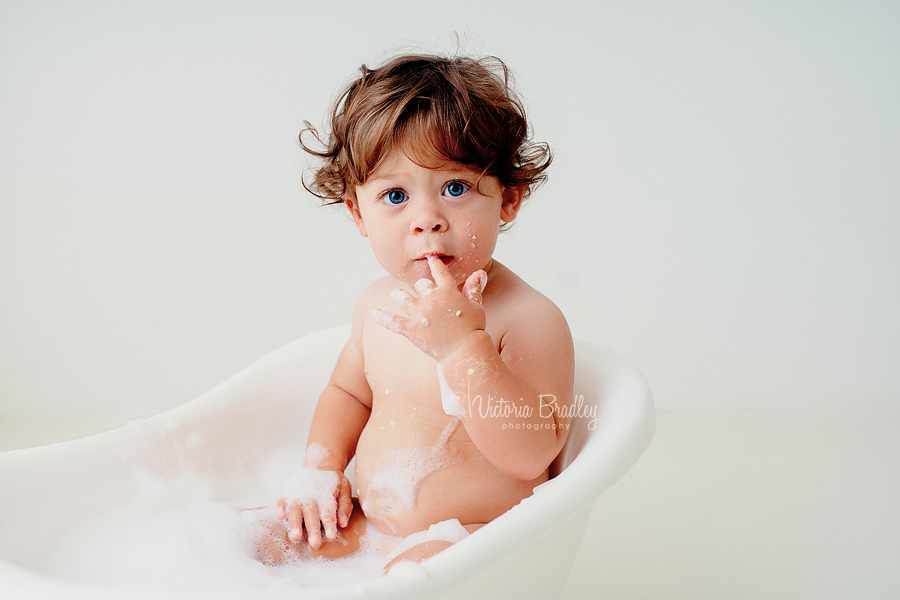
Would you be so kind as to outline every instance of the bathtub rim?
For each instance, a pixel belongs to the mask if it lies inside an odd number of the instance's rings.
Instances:
[[[405,564],[384,577],[347,584],[300,589],[289,594],[295,598],[319,597],[325,594],[332,598],[377,597],[399,593],[415,594],[421,598],[437,598],[450,593],[468,580],[478,577],[512,552],[542,538],[560,524],[581,512],[625,473],[650,443],[655,429],[655,416],[651,394],[645,379],[631,364],[613,352],[588,341],[576,339],[576,383],[585,377],[599,386],[598,395],[606,399],[600,411],[605,417],[578,451],[586,460],[575,460],[552,480],[536,489],[535,493],[469,537],[420,564]],[[149,418],[147,422],[162,423],[172,419],[191,419],[203,414],[215,392],[243,374],[284,353],[288,347],[296,351],[314,351],[322,338],[341,337],[341,346],[349,334],[349,325],[342,325],[300,338],[262,357],[198,398]],[[4,472],[4,463],[11,464],[20,460],[35,461],[46,459],[48,454],[59,457],[81,447],[90,448],[113,445],[128,435],[128,424],[116,429],[62,443],[0,453],[0,472]],[[49,587],[70,597],[76,588],[90,588],[94,598],[100,589],[123,590],[109,586],[96,586],[54,578],[11,561],[0,559],[0,567],[7,569],[7,563],[30,574],[31,581],[44,580]],[[154,598],[178,598],[180,591],[139,590]],[[556,508],[555,514],[547,514],[541,508],[548,504]],[[475,543],[482,549],[477,554],[468,551]],[[256,595],[242,589],[242,598]],[[485,561],[484,552],[488,550],[493,558]],[[214,591],[209,596],[223,597],[221,591]],[[261,597],[277,597],[267,590]],[[198,598],[198,591],[191,590],[190,597]]]

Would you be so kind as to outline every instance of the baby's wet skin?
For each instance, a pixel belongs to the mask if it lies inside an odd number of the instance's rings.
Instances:
[[[381,407],[372,416],[359,441],[356,460],[356,474],[362,507],[369,521],[380,531],[389,535],[406,536],[448,519],[457,518],[464,526],[489,522],[531,493],[532,488],[547,479],[543,476],[532,482],[519,481],[501,473],[483,457],[466,433],[458,418],[447,416],[440,407],[439,399],[435,399],[436,406],[416,405],[397,398],[399,392],[392,390],[388,401],[375,403]]]
[[[534,402],[545,389],[561,397],[570,397],[566,362],[571,363],[571,336],[557,308],[491,257],[499,220],[514,217],[518,203],[507,204],[505,191],[492,188],[490,197],[477,194],[462,200],[419,194],[442,181],[444,175],[418,174],[407,164],[392,176],[409,183],[410,196],[390,182],[376,184],[390,189],[368,199],[358,186],[359,209],[349,206],[362,235],[369,237],[377,258],[389,272],[398,274],[375,282],[363,293],[355,309],[351,337],[317,406],[309,440],[335,449],[335,458],[323,467],[340,473],[354,454],[360,505],[353,509],[382,534],[404,537],[452,519],[472,529],[489,522],[532,493],[533,487],[547,480],[547,468],[564,440],[554,432],[538,432],[536,427],[505,429],[496,420],[473,415],[467,392]],[[292,504],[285,514],[291,525],[290,540],[296,543],[305,538],[313,549],[335,544],[335,526],[343,528],[343,514],[334,507],[347,497],[342,482],[332,484],[334,499],[308,497]],[[482,208],[463,217],[466,227],[460,231],[448,214],[460,212],[469,201]],[[382,194],[395,194],[403,208],[387,205]],[[554,333],[545,347],[547,329]],[[431,543],[435,552],[446,544]],[[535,318],[542,314],[550,316],[547,322]],[[400,234],[385,235],[384,227]],[[506,336],[515,327],[518,335]]]
[[[512,222],[521,203],[521,190],[503,187],[495,177],[484,176],[481,170],[450,161],[434,169],[424,168],[397,148],[387,154],[381,164],[362,185],[356,185],[356,200],[346,203],[361,234],[369,239],[375,257],[385,270],[411,289],[418,278],[431,277],[428,263],[428,255],[437,255],[461,285],[474,271],[485,268],[491,261],[501,221]]]
[[[437,375],[437,361],[406,337],[375,323],[371,316],[360,332],[359,342],[365,361],[366,386],[372,393],[368,414],[353,448],[356,458],[356,475],[360,500],[353,510],[354,516],[361,516],[382,534],[403,537],[425,530],[435,523],[457,518],[466,528],[489,522],[531,494],[533,488],[547,479],[546,467],[528,479],[503,472],[489,460],[471,438],[465,422],[445,412]],[[443,260],[429,259],[437,283],[420,284],[409,295],[415,294],[416,304],[397,292],[397,280],[388,277],[372,285],[358,305],[359,312],[369,317],[376,308],[387,314],[395,311],[399,300],[408,316],[398,315],[400,323],[420,324],[425,330],[433,326],[420,323],[422,297],[439,299],[441,293],[452,290],[454,304],[437,308],[448,312],[446,317],[435,314],[437,303],[426,307],[436,323],[463,321],[451,309],[472,312],[474,294],[486,295],[489,308],[494,300],[489,293],[495,284],[502,291],[509,288],[508,270],[495,261],[491,266],[490,282],[485,289],[479,277],[473,278],[468,296],[445,277]],[[454,373],[464,366],[479,387],[491,381],[491,364],[474,359],[454,365]],[[339,555],[348,550],[339,542],[323,541],[318,526],[308,540],[310,546],[334,548]],[[502,339],[505,325],[501,318],[486,322],[486,333],[493,339]],[[514,435],[498,428],[497,437]],[[293,541],[297,544],[303,533],[296,530]],[[469,416],[469,425],[478,425],[478,418]],[[435,343],[440,353],[448,349]],[[517,354],[509,353],[513,362]]]
[[[301,546],[299,539],[292,539],[292,531],[287,530],[279,521],[272,521],[267,524],[264,531],[255,542],[255,557],[259,562],[272,566],[288,564],[305,557],[316,558],[336,558],[348,555],[358,551],[361,545],[361,537],[366,533],[366,521],[358,505],[354,499],[355,507],[347,523],[331,541],[318,537],[318,544],[306,543]]]
[[[484,330],[486,323],[485,311],[482,306],[482,294],[488,281],[488,274],[483,270],[477,270],[466,278],[461,291],[447,266],[436,254],[430,254],[426,257],[432,280],[423,277],[415,282],[416,297],[401,287],[391,292],[391,296],[408,316],[399,315],[376,308],[372,313],[372,318],[380,325],[393,332],[405,337],[423,352],[440,362],[459,348],[464,338],[471,333]]]
[[[485,322],[481,301],[487,278],[483,272],[475,274],[459,289],[443,262],[429,256],[429,264],[435,283],[428,280],[417,282],[414,293],[397,294],[396,281],[387,280],[378,289],[375,314],[380,314],[392,327],[365,327],[361,341],[367,354],[366,373],[373,392],[372,413],[359,439],[356,451],[356,473],[362,505],[370,521],[382,532],[393,535],[408,535],[446,519],[457,518],[465,525],[488,522],[531,493],[534,486],[546,480],[546,471],[528,480],[509,476],[491,464],[473,442],[464,425],[445,411],[437,375],[437,362],[422,347],[433,348],[438,357],[452,353],[453,337],[462,338]],[[407,316],[392,314],[383,303],[386,295],[394,305],[400,304]],[[391,466],[403,457],[414,468]],[[442,433],[450,430],[445,447],[441,442]],[[414,506],[406,499],[412,491],[415,499]],[[432,329],[448,329],[430,336]],[[397,477],[387,476],[392,470],[397,472]]]

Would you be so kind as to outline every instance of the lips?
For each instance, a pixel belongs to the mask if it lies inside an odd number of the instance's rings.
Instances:
[[[455,258],[451,255],[439,254],[428,254],[415,260],[417,261],[421,261],[427,264],[428,257],[432,256],[436,256],[441,259],[441,260],[446,266]]]

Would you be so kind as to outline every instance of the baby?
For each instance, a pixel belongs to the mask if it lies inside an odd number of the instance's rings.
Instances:
[[[547,145],[530,143],[524,110],[509,87],[506,66],[497,60],[403,55],[374,70],[365,67],[338,99],[331,114],[331,132],[323,140],[307,122],[307,130],[325,149],[303,148],[323,161],[308,189],[330,203],[343,203],[388,275],[367,287],[355,305],[350,337],[315,408],[303,467],[281,487],[280,518],[288,521],[288,539],[295,544],[305,536],[309,555],[335,557],[355,552],[367,527],[405,540],[387,556],[385,568],[403,560],[422,561],[504,513],[548,479],[548,468],[566,441],[574,372],[574,348],[568,326],[559,308],[492,257],[500,230],[512,223],[532,189],[543,182],[551,157]],[[354,500],[344,470],[354,455],[359,498]]]

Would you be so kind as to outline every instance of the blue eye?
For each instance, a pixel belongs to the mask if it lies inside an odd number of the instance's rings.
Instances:
[[[447,184],[445,188],[445,193],[452,197],[458,197],[462,195],[469,189],[468,185],[460,181],[454,181]]]
[[[401,190],[391,190],[384,196],[390,204],[397,205],[405,201],[406,199],[406,194]]]

